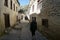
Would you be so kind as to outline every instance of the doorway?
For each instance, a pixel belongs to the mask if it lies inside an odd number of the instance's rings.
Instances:
[[[5,28],[11,27],[10,26],[10,19],[9,14],[4,14],[5,24]]]

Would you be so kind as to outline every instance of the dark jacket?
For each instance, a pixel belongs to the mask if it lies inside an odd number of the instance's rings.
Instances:
[[[33,21],[30,23],[30,30],[31,32],[35,32],[37,29],[37,22]]]

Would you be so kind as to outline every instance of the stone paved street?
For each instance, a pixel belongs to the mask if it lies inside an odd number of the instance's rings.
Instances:
[[[35,36],[33,38],[29,29],[30,27],[28,23],[26,22],[22,23],[21,23],[14,27],[19,27],[20,28],[21,26],[22,30],[18,29],[13,29],[8,33],[10,34],[7,34],[1,37],[0,40],[33,40],[31,39],[40,40],[47,40],[42,34],[37,31],[35,32]]]

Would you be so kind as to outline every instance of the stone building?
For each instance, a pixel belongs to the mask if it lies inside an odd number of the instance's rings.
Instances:
[[[38,4],[37,4],[38,9],[40,9],[40,14],[36,16],[36,14],[33,14],[33,13],[36,13],[36,12],[32,12],[33,11],[33,9],[35,10],[36,9],[37,10],[36,8],[35,9],[34,8],[32,9],[32,5],[33,5],[34,1],[31,0],[32,2],[30,3],[30,7],[31,9],[30,9],[30,14],[32,14],[31,17],[33,17],[35,15],[36,17],[37,17],[38,26],[40,26],[38,28],[38,30],[42,32],[43,31],[43,33],[47,33],[45,35],[49,36],[54,39],[53,40],[59,40],[60,38],[59,37],[60,37],[60,0],[38,0]],[[35,5],[36,5],[36,4]],[[37,12],[38,12],[38,11]],[[42,31],[41,30],[42,30]]]
[[[2,33],[6,28],[11,27],[16,24],[17,19],[18,11],[20,7],[18,0],[0,0],[0,33]]]
[[[42,7],[42,3],[38,3],[41,1],[39,0],[30,0],[29,7],[29,12],[30,20],[32,20],[32,17],[36,17],[37,21],[37,24],[39,20],[37,19],[39,19],[38,15],[39,15]]]
[[[27,16],[23,13],[20,13],[18,14],[18,18],[21,22],[21,20],[24,21],[25,20],[25,16]]]
[[[42,7],[40,15],[41,20],[42,24],[42,27],[43,25],[45,29],[46,28],[45,25],[48,25],[48,29],[50,29],[48,31],[50,32],[46,32],[50,35],[50,37],[54,38],[54,40],[58,40],[60,35],[60,31],[59,33],[60,29],[60,0],[42,0]],[[44,29],[44,31],[45,31],[45,30]]]

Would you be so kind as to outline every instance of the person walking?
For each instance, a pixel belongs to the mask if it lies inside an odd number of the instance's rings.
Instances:
[[[37,31],[37,26],[36,17],[32,17],[32,22],[30,24],[30,30],[32,34],[33,37],[35,34],[36,29]]]

